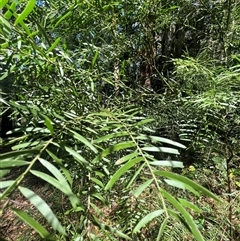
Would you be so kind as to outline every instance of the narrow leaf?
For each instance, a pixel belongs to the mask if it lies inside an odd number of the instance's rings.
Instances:
[[[57,218],[48,205],[42,198],[32,191],[24,187],[19,187],[19,189],[24,196],[32,203],[45,218],[54,230],[56,230],[62,234],[62,235],[66,235],[66,234],[64,229]]]
[[[59,19],[55,25],[55,28],[66,18],[73,12],[68,10],[70,9],[68,9],[66,13]]]
[[[178,150],[173,148],[163,147],[159,147],[152,146],[148,147],[142,147],[141,149],[148,152],[160,152],[172,154],[178,155],[180,154]]]
[[[93,182],[99,186],[103,188],[104,188],[104,185],[99,179],[91,177],[92,178],[90,178],[92,182]]]
[[[16,3],[14,2],[13,1],[11,5],[8,9],[8,10],[4,15],[5,18],[9,20],[13,14],[13,12],[15,12],[16,7]]]
[[[137,156],[138,156],[138,152],[136,151],[134,152],[129,154],[123,157],[116,161],[115,165],[119,165],[122,164],[127,161]]]
[[[107,156],[107,155],[117,151],[133,147],[137,146],[136,145],[133,141],[129,141],[125,142],[119,143],[106,149],[98,156],[93,160],[95,161],[101,159],[103,157]]]
[[[55,49],[55,48],[58,44],[61,39],[61,37],[58,37],[50,47],[47,51],[47,53],[48,53]]]
[[[0,3],[0,9],[4,9],[2,8],[7,4],[8,0],[1,0]]]
[[[168,179],[164,179],[164,180],[167,184],[172,186],[175,187],[180,188],[184,190],[185,190],[185,184],[183,182],[176,180]]]
[[[98,150],[85,138],[76,132],[71,130],[71,131],[74,135],[74,138],[78,140],[84,144],[92,150],[93,152],[97,154],[98,152]]]
[[[197,241],[204,241],[204,239],[199,230],[197,226],[192,217],[178,201],[168,192],[163,189],[161,189],[161,193],[175,208],[179,211],[186,221],[186,222],[189,227],[191,231],[191,232]]]
[[[67,195],[74,209],[75,208],[76,208],[79,203],[79,199],[74,195],[71,189],[68,185],[63,185],[65,184],[61,183],[54,178],[47,174],[39,171],[31,170],[30,172],[34,175],[44,180],[61,191],[62,192]]]
[[[96,52],[91,64],[92,64],[92,68],[94,66],[96,61],[98,57],[99,51],[96,51]]]
[[[133,194],[137,199],[141,193],[153,182],[153,179],[150,179],[148,180],[138,187],[137,189]]]
[[[65,146],[66,151],[73,156],[75,160],[81,164],[85,163],[83,164],[88,164],[88,162],[78,153],[74,150],[70,148]]]
[[[120,132],[118,133],[114,133],[103,136],[93,141],[93,143],[100,143],[104,141],[108,141],[114,138],[119,137],[125,136],[129,136],[129,132]]]
[[[14,184],[14,180],[8,180],[6,181],[0,181],[0,189],[3,189],[8,187]]]
[[[184,167],[182,162],[178,161],[174,161],[168,160],[170,161],[166,160],[158,160],[160,161],[155,161],[149,162],[150,165],[157,166],[166,166],[178,168],[182,168]]]
[[[60,167],[68,181],[71,187],[73,183],[73,180],[71,176],[71,175],[67,169],[67,168],[64,167],[62,160],[58,158],[58,157],[48,150],[46,150],[48,153],[53,159]]]
[[[118,168],[118,171],[114,174],[105,187],[105,190],[109,190],[120,177],[124,174],[132,167],[137,163],[138,163],[144,159],[141,157],[137,157],[133,159],[124,164],[119,170]]]
[[[0,168],[5,168],[14,167],[27,165],[31,164],[29,162],[19,159],[13,160],[15,159],[9,158],[8,159],[2,160],[0,160]]]
[[[21,210],[15,208],[11,208],[14,213],[26,223],[30,226],[36,231],[39,233],[41,237],[47,240],[54,240],[50,235],[48,231],[40,224],[36,221],[30,216],[25,212]]]
[[[23,21],[32,11],[36,3],[36,0],[29,0],[24,10],[23,11],[16,20],[14,24],[15,25],[16,25],[21,22],[23,22]]]
[[[146,225],[146,224],[150,222],[155,218],[161,215],[166,211],[162,210],[157,210],[155,211],[154,211],[148,214],[143,218],[141,219],[134,229],[133,232],[134,233],[140,232],[140,229]]]
[[[208,190],[202,186],[193,181],[188,178],[181,175],[170,172],[164,171],[156,171],[155,174],[170,178],[176,180],[178,180],[198,191],[203,193],[203,194],[208,196],[211,197],[217,201],[222,202],[218,197]]]
[[[161,224],[158,235],[156,241],[160,241],[162,237],[166,226],[168,221],[168,217],[167,216]]]
[[[197,207],[197,206],[190,202],[184,199],[178,198],[178,200],[181,204],[183,206],[191,209],[198,213],[202,213],[201,209]]]
[[[51,121],[45,114],[44,116],[45,120],[45,124],[49,131],[50,131],[51,135],[53,135],[54,131],[54,129]]]
[[[6,175],[10,172],[10,169],[0,169],[0,179]],[[0,183],[0,187],[1,189],[1,185]]]

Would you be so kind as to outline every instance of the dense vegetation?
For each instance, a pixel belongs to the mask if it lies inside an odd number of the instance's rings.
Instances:
[[[191,0],[166,1],[154,0],[107,0],[60,0],[56,1],[32,0],[1,0],[0,5],[0,74],[1,102],[0,197],[1,217],[7,221],[0,228],[0,240],[12,240],[3,227],[10,225],[9,211],[30,227],[23,229],[25,233],[14,236],[15,240],[194,240],[240,240],[239,206],[240,200],[239,144],[240,130],[240,59],[239,55],[240,39],[240,2],[228,0],[223,1]],[[28,203],[24,207],[23,196]],[[28,233],[32,227],[35,233]]]

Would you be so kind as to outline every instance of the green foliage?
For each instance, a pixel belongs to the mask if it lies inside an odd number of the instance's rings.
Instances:
[[[185,232],[196,240],[205,240],[205,233],[201,232],[202,209],[192,201],[204,195],[220,203],[221,199],[199,184],[182,175],[173,173],[190,161],[183,154],[186,144],[187,151],[194,150],[204,164],[220,155],[219,162],[226,161],[228,184],[230,184],[230,164],[238,157],[239,117],[239,59],[235,52],[238,46],[237,37],[239,20],[237,3],[227,3],[227,11],[222,1],[180,1],[176,2],[140,1],[37,1],[25,1],[2,1],[0,19],[1,69],[0,84],[3,94],[0,99],[1,103],[10,107],[16,127],[12,132],[13,137],[4,140],[0,155],[1,201],[5,202],[2,213],[10,206],[15,214],[46,240],[169,240],[180,235],[183,240]],[[18,191],[35,207],[35,214],[13,207],[11,200]],[[26,183],[29,179],[51,187],[58,195],[52,204],[45,193],[37,193],[37,188]],[[234,49],[234,57],[230,58],[230,47]],[[62,207],[58,207],[60,198],[64,200]],[[163,96],[151,95],[155,90]],[[191,163],[197,160],[190,153]],[[153,78],[158,78],[155,89]]]

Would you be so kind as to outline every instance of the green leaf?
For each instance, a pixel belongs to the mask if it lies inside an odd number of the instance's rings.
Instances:
[[[125,136],[129,136],[129,132],[120,132],[116,133],[112,133],[101,137],[93,141],[93,143],[100,143],[104,141],[108,141],[112,139],[113,138],[115,138]]]
[[[164,179],[164,180],[167,184],[172,186],[175,187],[180,188],[184,190],[185,190],[185,184],[184,183],[177,180],[168,179]]]
[[[181,204],[183,206],[193,210],[194,211],[198,213],[202,213],[202,210],[192,203],[184,199],[178,198],[178,200]]]
[[[71,14],[72,14],[72,8],[68,9],[63,15],[64,16],[60,16],[59,21],[58,19],[55,25],[55,28],[65,19]]]
[[[51,121],[46,115],[42,115],[45,119],[45,124],[49,131],[50,131],[51,135],[53,135],[54,131],[54,129]]]
[[[159,147],[152,146],[148,147],[142,147],[141,149],[148,152],[160,152],[172,154],[178,155],[180,154],[178,150],[173,148],[163,147]]]
[[[139,126],[146,125],[147,124],[155,121],[155,119],[145,119],[141,121],[140,121],[133,125],[135,126]]]
[[[21,14],[19,15],[14,24],[15,25],[17,25],[19,23],[23,22],[23,21],[33,10],[35,6],[36,2],[36,0],[29,0],[25,8]]]
[[[10,7],[8,7],[8,11],[4,14],[4,17],[9,20],[13,14],[14,11],[15,13],[16,9],[16,3],[14,2],[13,1]]]
[[[75,208],[76,208],[79,203],[79,199],[74,195],[71,189],[67,183],[62,183],[58,181],[54,178],[47,174],[39,171],[31,170],[30,172],[34,175],[44,180],[61,191],[62,192],[67,195],[74,209]]]
[[[48,150],[46,150],[48,153],[53,159],[60,167],[68,181],[71,187],[73,183],[73,180],[70,173],[67,169],[68,168],[65,168],[61,159],[60,159],[50,151]]]
[[[102,223],[102,221],[99,221],[96,216],[92,215],[94,219],[93,222],[103,230],[105,230],[112,233],[113,234],[114,234],[125,240],[132,240],[131,238],[122,232],[116,229],[111,227],[108,225]]]
[[[36,148],[29,149],[17,151],[13,151],[1,154],[0,155],[0,160],[1,160],[17,156],[20,156],[24,154],[31,154],[35,153],[39,151],[40,147],[36,147]]]
[[[21,210],[15,208],[11,208],[14,213],[26,223],[30,226],[36,231],[39,233],[41,237],[47,240],[54,240],[53,237],[51,237],[48,231],[40,224],[36,221],[30,216],[25,212]]]
[[[150,165],[157,166],[167,166],[177,168],[184,168],[183,163],[179,161],[165,160],[160,160],[158,161],[153,161],[149,162]]]
[[[2,8],[7,4],[8,0],[1,0],[0,3],[0,9],[4,9]]]
[[[0,29],[4,36],[5,35],[9,35],[11,34],[11,30],[12,28],[9,22],[0,15],[0,24],[4,27],[0,28]]]
[[[136,164],[142,161],[144,159],[141,157],[137,157],[133,159],[124,164],[121,168],[117,170],[117,171],[108,182],[106,186],[105,185],[105,190],[109,190],[120,177],[124,174],[132,167]]]
[[[9,159],[0,160],[0,168],[5,168],[14,167],[27,165],[31,164],[29,162],[25,161],[22,159],[15,159],[15,160],[11,158],[7,158]]]
[[[104,184],[98,179],[93,177],[91,177],[90,180],[99,186],[103,188],[104,188]]]
[[[169,193],[163,189],[161,189],[161,193],[175,208],[179,211],[186,221],[186,222],[188,226],[191,231],[191,232],[197,241],[204,241],[204,239],[199,230],[197,226],[192,217],[178,201]]]
[[[216,200],[217,201],[222,202],[218,197],[208,190],[195,182],[189,179],[188,178],[181,175],[170,172],[164,171],[156,171],[155,174],[158,175],[170,178],[171,179],[180,181],[185,184],[202,193]]]
[[[10,172],[10,169],[0,169],[0,179],[6,175]],[[1,189],[1,185],[0,183],[0,187]]]
[[[185,148],[187,147],[177,142],[170,140],[171,139],[155,136],[150,136],[142,134],[139,136],[135,138],[137,139],[146,140],[150,140],[154,142],[157,142],[166,143],[170,145],[176,146],[177,147],[186,149]]]
[[[136,151],[134,152],[129,154],[123,157],[116,161],[115,165],[119,165],[122,164],[127,161],[137,156],[138,156],[138,152]]]
[[[79,153],[74,150],[70,148],[65,146],[66,151],[73,156],[75,160],[81,164],[85,163],[83,164],[88,164],[88,163]]]
[[[96,51],[96,52],[91,64],[92,64],[92,68],[94,66],[96,61],[98,57],[99,51]]]
[[[163,210],[157,210],[155,211],[154,211],[148,214],[143,218],[141,219],[134,229],[133,232],[134,233],[140,232],[140,229],[146,225],[146,224],[150,222],[155,218],[163,214],[164,213],[166,212]]]
[[[24,196],[30,201],[45,218],[54,230],[56,230],[63,235],[66,235],[66,233],[64,229],[57,218],[48,205],[42,198],[32,191],[24,187],[19,187],[19,189]]]
[[[6,181],[0,181],[0,189],[3,189],[8,187],[14,184],[14,180],[8,180]]]
[[[61,37],[58,37],[50,47],[47,51],[47,53],[48,53],[55,49],[56,45],[57,46],[61,39]]]
[[[168,221],[169,221],[169,219],[167,216],[161,224],[158,235],[156,241],[160,241],[164,233],[164,231]]]
[[[62,174],[54,165],[47,161],[41,158],[37,159],[41,162],[41,164],[49,170],[49,172],[51,172],[53,176],[55,176],[59,182],[60,183],[65,186],[68,186],[70,190],[70,187],[69,187],[67,182],[65,178]]]
[[[153,179],[150,179],[148,180],[139,186],[136,191],[133,192],[133,195],[136,197],[134,198],[138,198],[141,193],[153,182]]]
[[[43,142],[42,144],[41,140],[33,142],[28,142],[22,143],[12,146],[12,149],[13,151],[23,149],[27,147],[34,147],[38,145],[40,146],[38,146],[39,150],[43,145]]]
[[[91,196],[102,202],[104,204],[106,204],[106,201],[104,197],[99,193],[94,193],[92,194],[91,195]]]
[[[129,181],[127,186],[126,187],[128,190],[130,188],[132,184],[136,179],[147,164],[145,163],[147,162],[143,162],[143,164],[139,167],[138,168],[135,172],[130,181]]]
[[[88,147],[95,153],[97,154],[98,152],[98,150],[85,138],[76,132],[71,130],[69,131],[72,132],[74,134],[74,138],[78,140],[83,143]]]
[[[93,160],[93,162],[97,162],[98,161],[102,158],[114,152],[125,149],[133,147],[137,146],[136,145],[133,141],[129,141],[125,142],[119,143],[106,149],[99,155]]]

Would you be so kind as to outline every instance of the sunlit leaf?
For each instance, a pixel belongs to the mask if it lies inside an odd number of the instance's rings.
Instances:
[[[172,154],[178,155],[180,154],[178,150],[173,148],[164,147],[160,147],[151,146],[147,147],[142,147],[141,149],[148,152],[160,152]]]
[[[120,137],[123,136],[129,136],[129,133],[127,132],[120,132],[116,133],[112,133],[101,137],[93,141],[93,143],[100,143],[104,141],[108,141],[114,138]]]
[[[127,161],[137,156],[138,156],[138,152],[136,151],[134,152],[122,157],[118,160],[117,160],[115,164],[118,165],[122,164]]]
[[[14,11],[15,13],[16,6],[16,2],[11,2],[13,3],[9,6],[11,7],[8,7],[8,11],[4,14],[4,16],[6,19],[10,19],[13,14]]]
[[[59,232],[64,235],[66,235],[66,233],[64,229],[55,215],[49,206],[42,198],[32,191],[31,190],[24,187],[19,187],[19,189],[24,196],[30,201],[45,218],[52,227],[53,229],[58,231]]]
[[[8,187],[14,184],[14,181],[12,180],[9,180],[5,181],[0,181],[0,189],[3,189]]]
[[[62,160],[60,159],[54,154],[51,151],[47,150],[46,150],[48,153],[53,159],[60,167],[68,181],[71,187],[73,183],[73,180],[70,173],[68,169],[64,167]]]
[[[0,169],[0,179],[6,175],[10,172],[10,169]],[[0,183],[0,189],[1,187],[1,181]]]
[[[158,160],[160,161],[152,161],[148,164],[155,166],[167,166],[177,168],[182,168],[184,167],[182,162],[180,161],[163,160]]]
[[[19,15],[14,24],[15,25],[16,25],[21,22],[23,22],[23,21],[33,10],[35,6],[36,2],[36,0],[28,0],[28,2],[25,8],[21,14]]]
[[[70,187],[65,180],[65,182],[60,182],[54,178],[47,174],[39,171],[31,170],[31,173],[40,178],[44,180],[61,191],[62,192],[67,195],[73,207],[74,208],[78,207],[77,206],[80,202],[76,195],[74,195]]]

